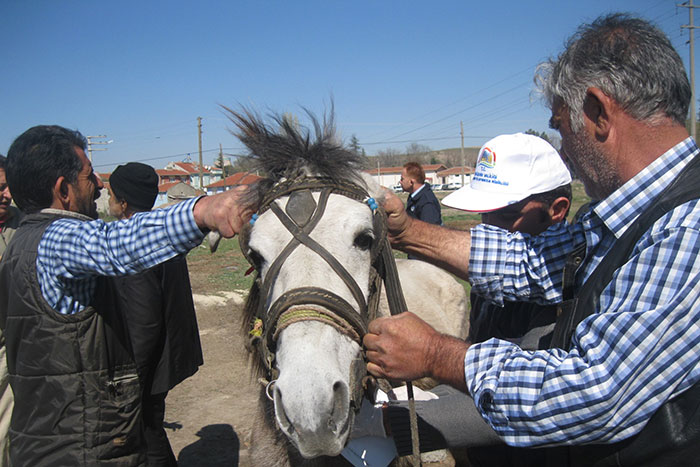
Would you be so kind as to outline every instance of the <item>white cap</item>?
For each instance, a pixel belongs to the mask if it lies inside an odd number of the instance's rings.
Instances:
[[[500,135],[487,142],[480,150],[477,160],[475,172],[471,178],[470,184],[445,197],[441,202],[446,206],[466,211],[485,212],[496,210],[521,201],[531,195],[549,191],[571,182],[571,175],[558,153],[549,143],[539,137],[522,133],[507,135]]]

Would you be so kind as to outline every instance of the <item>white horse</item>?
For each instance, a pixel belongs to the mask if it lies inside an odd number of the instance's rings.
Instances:
[[[332,118],[321,125],[311,116],[317,139],[312,142],[309,135],[286,118],[274,118],[275,128],[251,112],[231,112],[231,118],[240,131],[238,135],[269,178],[256,189],[256,204],[261,210],[252,227],[241,237],[242,249],[257,270],[258,276],[246,306],[247,312],[266,321],[263,339],[257,341],[275,381],[266,388],[267,394],[274,402],[274,417],[279,428],[303,457],[336,456],[341,452],[351,431],[365,368],[361,346],[362,324],[357,323],[374,301],[373,290],[377,288],[373,265],[386,231],[380,229],[383,213],[363,193],[381,202],[383,190],[360,171],[361,158],[334,142]],[[429,264],[414,260],[402,260],[397,265],[407,305],[442,332],[465,338],[467,329],[467,301],[464,289],[451,275]],[[254,438],[252,450],[263,451],[266,460],[256,459],[261,465],[284,464],[289,461],[274,447],[279,437],[268,434],[266,442]],[[379,314],[388,313],[384,298]],[[308,302],[304,293],[312,293]]]

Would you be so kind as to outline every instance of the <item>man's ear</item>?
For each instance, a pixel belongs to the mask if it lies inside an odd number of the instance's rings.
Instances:
[[[553,224],[555,224],[564,220],[565,220],[570,208],[571,203],[569,199],[565,197],[559,197],[550,205],[549,212]]]
[[[615,108],[614,100],[609,97],[601,90],[595,87],[591,87],[587,89],[583,107],[584,113],[589,120],[593,123],[596,138],[601,141],[606,140],[611,130],[611,121]]]
[[[59,176],[56,180],[53,191],[54,207],[58,207],[63,208],[69,204],[70,200],[70,190],[73,189],[64,176]]]

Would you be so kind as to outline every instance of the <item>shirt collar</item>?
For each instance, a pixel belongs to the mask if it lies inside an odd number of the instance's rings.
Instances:
[[[597,215],[618,239],[638,217],[661,192],[665,188],[677,177],[680,172],[698,152],[698,148],[694,140],[689,137],[666,152],[609,196],[600,202],[593,208],[593,212]]]
[[[411,194],[411,197],[413,197],[417,196],[420,191],[425,187],[425,184],[423,184]]]

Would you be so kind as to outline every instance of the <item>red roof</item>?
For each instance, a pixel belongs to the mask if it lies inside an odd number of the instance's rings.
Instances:
[[[179,177],[186,177],[189,175],[188,174],[181,172],[183,171],[168,169],[156,169],[156,173],[161,177],[170,177],[174,176]]]
[[[196,164],[188,162],[174,162],[173,164],[182,170],[189,174],[199,174],[199,166]],[[210,173],[210,171],[204,167],[203,168],[202,173]]]
[[[251,184],[257,181],[263,177],[257,175],[245,172],[239,172],[229,176],[222,180],[220,180],[209,185],[207,185],[207,188],[211,188],[226,187],[238,185],[246,185]]]

